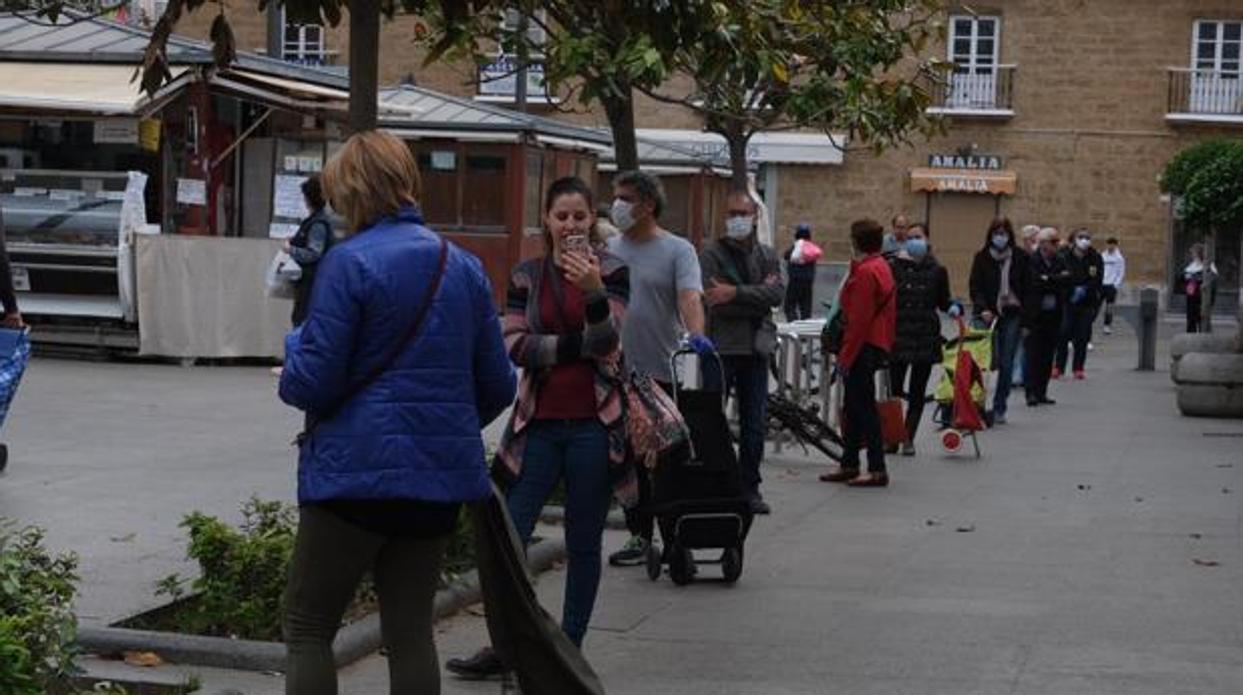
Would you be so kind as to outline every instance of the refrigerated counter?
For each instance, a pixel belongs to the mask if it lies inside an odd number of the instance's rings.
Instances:
[[[0,198],[14,282],[21,310],[38,330],[41,326],[97,326],[110,324],[118,330],[135,321],[132,297],[132,257],[122,257],[130,252],[121,233],[129,174],[113,172],[89,172],[21,169],[0,171]],[[140,192],[136,205],[143,206]]]

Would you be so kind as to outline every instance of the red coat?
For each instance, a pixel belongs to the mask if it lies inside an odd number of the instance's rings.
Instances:
[[[841,309],[844,313],[845,333],[838,360],[841,366],[848,369],[852,366],[865,345],[872,345],[888,353],[892,351],[895,339],[896,313],[896,287],[889,265],[880,254],[874,254],[858,261],[852,261],[849,277],[842,290]]]

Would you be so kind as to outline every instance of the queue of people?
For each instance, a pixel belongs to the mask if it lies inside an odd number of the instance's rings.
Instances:
[[[806,226],[784,256],[759,240],[760,207],[753,192],[739,189],[728,196],[721,234],[699,253],[686,239],[659,224],[667,202],[659,179],[639,171],[616,176],[605,226],[590,185],[572,176],[551,183],[543,200],[544,253],[511,269],[502,317],[493,306],[491,286],[480,262],[427,228],[419,212],[421,179],[408,147],[391,135],[372,131],[353,135],[305,192],[314,212],[291,247],[314,268],[287,341],[279,397],[306,413],[298,467],[299,526],[285,602],[289,693],[336,693],[332,643],[346,605],[365,573],[375,577],[393,692],[439,693],[439,664],[432,633],[432,605],[446,548],[466,503],[485,498],[497,482],[521,542],[529,542],[542,507],[560,485],[565,489],[567,567],[561,628],[569,643],[581,647],[588,632],[601,578],[603,533],[611,499],[623,503],[632,539],[608,560],[615,565],[639,565],[652,549],[654,520],[644,507],[651,490],[648,470],[631,456],[624,388],[626,375],[640,371],[666,392],[675,390],[671,358],[680,348],[721,357],[721,373],[705,372],[736,398],[739,420],[739,455],[746,498],[754,515],[772,512],[761,491],[770,368],[776,344],[775,309],[784,303],[790,319],[809,318],[817,249]],[[875,377],[882,372],[906,403],[905,440],[894,453],[913,456],[930,374],[942,357],[941,314],[960,318],[964,308],[952,298],[949,273],[932,252],[931,228],[898,215],[889,234],[876,220],[858,220],[849,229],[854,257],[835,306],[836,367],[845,385],[843,464],[821,478],[855,487],[887,487],[890,481],[877,411]],[[1049,405],[1048,384],[1068,337],[1073,338],[1075,374],[1081,374],[1095,310],[1121,281],[1113,240],[1105,258],[1093,251],[1088,233],[1077,232],[1073,249],[1061,251],[1057,229],[1039,229],[1030,254],[1005,218],[992,222],[971,269],[970,294],[975,319],[994,327],[999,384],[992,405],[996,423],[1005,423],[1010,379],[1025,334],[1027,404]],[[470,657],[450,659],[447,670],[466,678],[488,678],[506,670],[497,652],[485,647]],[[508,410],[508,419],[495,460],[485,463],[480,430]],[[345,219],[351,232],[329,250],[322,210],[327,202]],[[1206,268],[1188,270],[1189,283]]]

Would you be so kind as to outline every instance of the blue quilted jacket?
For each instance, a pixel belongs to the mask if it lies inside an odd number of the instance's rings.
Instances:
[[[300,447],[298,494],[300,504],[335,499],[408,499],[447,502],[480,499],[490,491],[480,430],[512,404],[516,388],[515,373],[503,343],[490,285],[478,259],[451,245],[440,289],[417,337],[373,384],[341,403],[349,389],[377,367],[406,336],[435,273],[439,257],[439,237],[424,226],[418,212],[410,207],[332,247],[319,265],[306,322],[286,337],[286,358],[279,389],[281,400],[308,413],[309,419],[324,418]]]

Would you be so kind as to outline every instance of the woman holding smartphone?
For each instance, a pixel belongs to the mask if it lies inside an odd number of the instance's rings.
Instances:
[[[628,503],[637,492],[633,470],[627,467],[620,375],[620,330],[629,290],[627,268],[602,248],[597,237],[595,207],[591,187],[575,176],[559,179],[550,186],[545,199],[545,256],[521,263],[512,271],[502,329],[511,360],[524,371],[517,399],[497,456],[494,473],[506,485],[508,509],[523,543],[528,542],[541,510],[559,483],[564,482],[568,563],[562,628],[574,643],[581,646],[591,617],[601,574],[602,537],[612,492]],[[483,678],[502,673],[504,666],[490,647],[469,658],[449,660],[447,669],[465,678]]]

